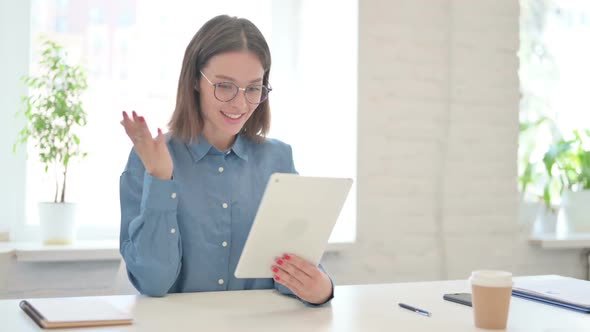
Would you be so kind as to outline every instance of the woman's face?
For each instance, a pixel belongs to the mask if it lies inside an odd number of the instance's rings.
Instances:
[[[259,105],[248,102],[242,89],[232,100],[224,102],[215,97],[215,87],[209,83],[232,83],[240,88],[255,87],[262,85],[264,70],[261,63],[256,55],[249,51],[237,51],[219,54],[211,58],[201,71],[207,77],[201,77],[199,81],[200,101],[200,106],[204,120],[203,135],[212,143],[226,144],[231,142],[234,136],[239,133],[246,122]],[[232,84],[224,84],[217,87],[217,96],[226,99],[232,95]]]

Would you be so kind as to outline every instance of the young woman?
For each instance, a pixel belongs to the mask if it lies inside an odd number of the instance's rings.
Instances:
[[[256,26],[246,19],[224,16],[218,16],[205,23],[187,46],[180,75],[175,109],[166,135],[159,129],[155,140],[150,132],[144,118],[134,112],[129,116],[125,111],[121,123],[134,146],[120,181],[121,219],[120,248],[131,282],[141,293],[151,296],[163,296],[168,293],[276,288],[281,293],[297,297],[306,304],[314,305],[328,302],[333,296],[333,284],[325,270],[287,252],[268,268],[274,272],[274,279],[237,279],[233,275],[267,182],[272,172],[296,173],[290,146],[277,140],[265,138],[270,124],[269,94],[271,90],[269,79],[271,60],[269,48],[263,36]]]

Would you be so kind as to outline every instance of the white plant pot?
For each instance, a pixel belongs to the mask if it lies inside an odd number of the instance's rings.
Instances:
[[[535,220],[534,224],[532,228],[532,234],[555,234],[557,231],[558,216],[556,212],[547,208],[544,204],[538,203]]]
[[[530,233],[535,221],[538,209],[539,204],[535,202],[531,202],[525,201],[521,199],[519,205],[519,217],[518,222],[520,231],[525,234],[529,234]]]
[[[72,244],[75,238],[76,226],[75,220],[77,207],[75,203],[64,203],[40,202],[38,206],[41,234],[41,238],[44,244],[54,245],[63,244]]]
[[[578,192],[574,192],[567,190],[565,190],[562,196],[562,201],[561,206],[563,210],[568,232],[571,233],[586,233],[590,232],[590,190],[586,190]]]

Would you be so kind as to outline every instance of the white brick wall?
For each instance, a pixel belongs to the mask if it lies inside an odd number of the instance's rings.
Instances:
[[[361,0],[359,4],[359,147],[358,179],[359,197],[358,243],[347,251],[325,256],[324,263],[338,283],[357,283],[458,278],[465,278],[471,270],[479,268],[502,268],[521,274],[557,273],[579,277],[585,277],[583,258],[577,250],[548,251],[530,247],[518,224],[517,168],[519,83],[517,73],[518,67],[519,5],[517,0],[390,0]]]

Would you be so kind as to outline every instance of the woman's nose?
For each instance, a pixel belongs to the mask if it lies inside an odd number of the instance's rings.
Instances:
[[[240,89],[239,91],[238,89],[238,93],[235,98],[234,98],[230,101],[232,105],[233,106],[243,111],[247,109],[248,107],[248,102],[246,98],[245,91]]]

